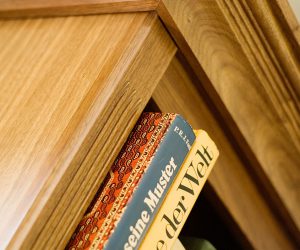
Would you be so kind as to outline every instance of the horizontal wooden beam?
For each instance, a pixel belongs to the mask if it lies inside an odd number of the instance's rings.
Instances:
[[[93,14],[113,13],[136,12],[146,11],[150,11],[155,10],[158,4],[158,0],[0,0],[0,17],[25,17],[48,16],[84,15]]]

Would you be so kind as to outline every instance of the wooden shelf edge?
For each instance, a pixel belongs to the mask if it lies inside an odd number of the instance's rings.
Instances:
[[[16,18],[33,17],[56,16],[82,15],[99,14],[119,13],[130,12],[152,11],[156,9],[159,1],[157,0],[78,0],[74,1],[70,0],[52,0],[48,1],[38,0],[18,0],[12,1],[8,0],[0,1],[0,18]]]
[[[85,81],[84,74],[79,66],[82,61],[74,60],[75,67],[68,60],[67,67],[72,68],[72,81],[65,77],[61,84],[73,83],[76,91],[80,91],[79,85],[88,86],[85,94],[81,99],[72,96],[72,92],[68,91],[67,95],[57,87],[60,94],[66,99],[71,96],[79,103],[58,138],[49,154],[39,173],[44,177],[40,180],[34,177],[26,179],[25,183],[29,185],[37,183],[39,188],[35,195],[29,193],[16,200],[15,207],[19,208],[24,215],[21,219],[20,214],[6,199],[7,206],[12,211],[2,225],[1,232],[0,248],[15,249],[23,248],[27,249],[64,248],[82,217],[112,163],[150,97],[176,51],[176,47],[159,20],[155,13],[137,13],[133,14],[81,17],[65,18],[58,19],[54,18],[59,24],[67,22],[71,25],[78,24],[75,35],[82,35],[81,30],[90,31],[94,36],[92,40],[97,46],[92,46],[92,57],[101,62],[100,66],[94,62],[83,64],[89,72],[93,70],[94,75]],[[97,31],[85,27],[85,22],[92,23],[98,29],[102,26],[116,27],[113,24],[124,29],[124,37],[119,38],[121,33],[114,30],[118,39],[114,39],[107,33],[107,39]],[[51,33],[48,26],[54,21],[49,18],[40,20],[34,19],[26,21],[32,24],[42,24],[42,33]],[[11,20],[4,23],[8,25],[15,24],[18,32],[19,24],[23,25],[23,20]],[[27,82],[29,86],[40,87],[43,94],[43,85],[32,80]],[[85,47],[82,51],[90,61],[89,47]],[[16,183],[25,190],[21,177],[17,176]],[[31,39],[37,39],[41,44],[38,34],[32,30]],[[21,201],[26,198],[29,208],[23,208]],[[46,75],[47,66],[39,70],[40,75]],[[48,52],[50,59],[58,55],[49,49]],[[64,64],[59,65],[62,72],[59,76],[66,74]],[[53,123],[52,131],[61,123],[55,119]],[[61,37],[68,47],[71,43],[65,37]],[[29,54],[23,53],[23,49],[20,57],[24,59]],[[46,85],[51,87],[51,78],[43,81],[50,84]],[[64,59],[68,57],[63,53],[57,54]],[[50,141],[49,137],[42,137],[42,141]],[[68,116],[61,110],[60,117]],[[40,128],[33,122],[32,129]],[[60,44],[55,46],[55,50],[60,50]],[[106,56],[99,58],[99,51]],[[14,232],[5,226],[14,227]],[[72,60],[75,53],[69,53]],[[20,33],[11,31],[13,36]],[[53,95],[53,99],[58,99],[57,95]],[[105,52],[107,50],[111,51],[112,55]],[[31,171],[36,170],[36,163]],[[71,100],[65,105],[70,106]],[[67,25],[60,26],[67,29]],[[72,49],[79,49],[73,45]],[[68,37],[73,42],[72,36]],[[6,72],[11,72],[9,67]],[[3,235],[8,230],[9,234]],[[48,64],[50,68],[55,66]],[[46,107],[49,101],[44,103]],[[9,216],[13,217],[13,222]]]

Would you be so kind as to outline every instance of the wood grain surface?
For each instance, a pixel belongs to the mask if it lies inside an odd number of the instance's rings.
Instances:
[[[300,112],[299,105],[300,87],[299,47],[294,39],[284,32],[284,26],[276,17],[271,6],[272,1],[229,1],[215,0],[189,1],[179,0],[175,2],[171,0],[163,0],[159,6],[158,11],[167,28],[193,68],[229,126],[239,145],[246,154],[252,168],[258,176],[273,205],[281,215],[285,224],[291,231],[300,244],[300,165],[299,130]]]
[[[288,0],[276,0],[276,3],[272,2],[272,7],[275,8],[275,12],[280,19],[286,21],[289,30],[290,28],[292,32],[293,33],[300,47],[300,25],[298,19],[297,21],[296,13],[294,13],[294,11],[291,7]],[[296,8],[295,11],[297,11]]]
[[[174,54],[176,48],[153,13],[106,15],[97,16],[0,21],[0,116],[0,222],[0,248],[18,249],[53,249],[62,248],[74,230],[134,124]]]
[[[288,26],[283,23],[281,27],[278,23],[279,21],[271,8],[276,2],[275,0],[260,2],[261,1],[245,2],[227,2],[223,0],[217,0],[220,6],[242,49],[255,72],[260,83],[261,89],[267,93],[269,99],[272,103],[288,132],[289,132],[294,143],[300,151],[300,98],[300,48],[296,43],[293,36],[288,31]]]
[[[206,130],[212,137],[220,151],[220,156],[212,173],[208,180],[223,205],[232,218],[226,221],[229,227],[236,223],[238,227],[239,234],[236,239],[241,239],[243,234],[253,249],[295,249],[287,232],[271,209],[261,193],[255,182],[247,170],[247,166],[238,155],[235,147],[230,143],[225,131],[225,127],[216,120],[214,108],[209,105],[206,101],[208,97],[204,91],[199,90],[196,86],[200,84],[196,77],[186,68],[176,56],[171,63],[152,96],[155,102],[163,112],[176,112],[182,114],[191,124],[196,129],[200,128]],[[224,218],[225,211],[221,211]],[[217,204],[216,199],[212,202]]]
[[[98,14],[103,13],[137,12],[142,11],[149,11],[154,10],[157,6],[159,0],[0,0],[0,17],[17,17],[40,16],[55,16],[78,15]]]

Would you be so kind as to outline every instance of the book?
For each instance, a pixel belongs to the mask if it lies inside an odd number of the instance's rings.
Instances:
[[[78,226],[75,233],[68,244],[66,249],[137,249],[163,200],[186,155],[190,149],[195,139],[195,135],[191,127],[180,115],[174,114],[148,113],[143,113],[130,135],[101,186],[94,200],[91,204],[86,214]]]
[[[194,204],[218,157],[219,153],[215,143],[210,138],[206,132],[202,130],[195,131],[196,139],[170,189],[150,228],[147,233],[141,245],[141,249],[171,249],[181,230]]]
[[[171,249],[172,250],[186,250],[182,243],[181,242],[178,238],[176,238],[174,243]]]

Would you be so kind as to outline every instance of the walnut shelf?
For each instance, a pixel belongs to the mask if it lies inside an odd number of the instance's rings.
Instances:
[[[47,245],[53,248],[61,248],[71,236],[98,187],[147,102],[177,49],[153,12],[132,14],[17,20],[1,20],[0,25],[0,44],[1,50],[0,61],[2,81],[0,85],[1,101],[1,117],[0,210],[0,247],[34,249],[44,249]]]

